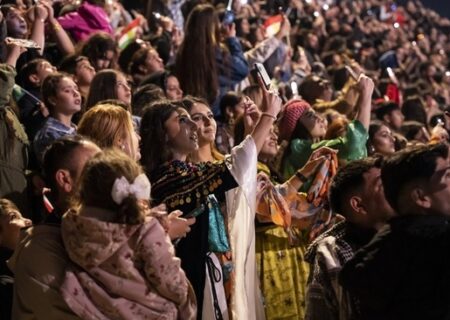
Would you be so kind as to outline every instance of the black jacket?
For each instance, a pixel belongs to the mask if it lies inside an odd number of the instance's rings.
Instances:
[[[370,243],[357,252],[353,259],[348,262],[341,271],[340,280],[342,286],[348,290],[360,300],[362,319],[368,320],[373,319],[418,319],[437,320],[450,319],[450,217],[429,215],[409,215],[392,219],[388,225],[378,233]]]

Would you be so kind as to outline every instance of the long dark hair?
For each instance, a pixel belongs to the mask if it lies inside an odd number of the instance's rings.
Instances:
[[[90,88],[86,102],[85,107],[85,112],[91,108],[99,102],[104,100],[113,99],[117,99],[117,93],[116,88],[118,71],[111,69],[106,69],[98,72],[94,77],[91,83]]]
[[[104,58],[108,51],[113,51],[116,55],[116,43],[112,36],[105,32],[96,32],[90,36],[82,46],[81,49],[81,54],[87,57],[94,68],[97,68],[96,60],[99,59]],[[112,68],[115,66],[111,65],[110,67]]]
[[[196,6],[189,15],[186,23],[184,40],[179,50],[176,61],[176,75],[180,82],[183,91],[187,94],[207,99],[209,103],[213,103],[217,96],[219,87],[218,76],[218,72],[216,62],[216,50],[219,46],[219,20],[215,11],[214,7],[208,4],[202,4]]]
[[[142,117],[140,130],[141,142],[141,162],[148,175],[151,171],[156,169],[165,162],[170,160],[171,155],[168,147],[163,145],[166,144],[166,131],[164,124],[170,117],[175,112],[182,107],[167,100],[160,100],[144,108]]]

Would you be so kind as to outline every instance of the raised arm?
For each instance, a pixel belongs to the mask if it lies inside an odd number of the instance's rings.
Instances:
[[[261,116],[252,133],[251,134],[254,140],[256,147],[258,153],[259,153],[269,132],[277,118],[278,114],[281,109],[282,101],[280,97],[275,93],[266,89],[261,79],[258,77],[259,84],[263,91],[263,96],[262,111]]]
[[[374,89],[374,83],[372,79],[363,74],[361,74],[358,80],[357,84],[360,91],[360,95],[357,103],[358,113],[356,119],[359,120],[364,127],[368,131],[369,126],[371,118],[371,112],[372,96]]]
[[[67,55],[75,53],[75,49],[72,41],[65,30],[61,26],[54,16],[54,10],[50,2],[41,2],[47,11],[48,16],[47,20],[50,25],[51,29],[53,32],[54,40],[56,41],[57,45],[62,52],[62,53]]]
[[[19,57],[26,49],[10,43],[6,40],[5,42],[7,47],[7,54],[5,64],[0,64],[0,107],[3,107],[9,103],[10,98],[15,82],[16,71],[15,69],[17,61]]]
[[[42,4],[38,4],[31,8],[34,12],[34,20],[31,27],[31,32],[30,39],[36,42],[40,47],[39,54],[43,54],[45,43],[45,20],[47,19],[48,15],[46,8]],[[29,16],[33,16],[32,14]]]

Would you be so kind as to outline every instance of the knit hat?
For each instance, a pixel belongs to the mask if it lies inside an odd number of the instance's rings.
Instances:
[[[289,141],[292,134],[297,124],[297,121],[301,118],[305,111],[309,110],[311,108],[309,104],[305,101],[300,99],[294,99],[287,102],[285,106],[282,118],[279,125],[279,136],[281,140],[287,140]]]

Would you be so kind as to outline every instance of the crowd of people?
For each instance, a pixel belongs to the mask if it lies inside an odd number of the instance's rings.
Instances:
[[[0,8],[0,319],[184,319],[225,320],[302,319],[311,320],[392,319],[446,319],[450,317],[449,264],[446,251],[450,246],[450,21],[414,0],[396,2],[389,0],[273,0],[269,1],[143,0],[2,0]]]

